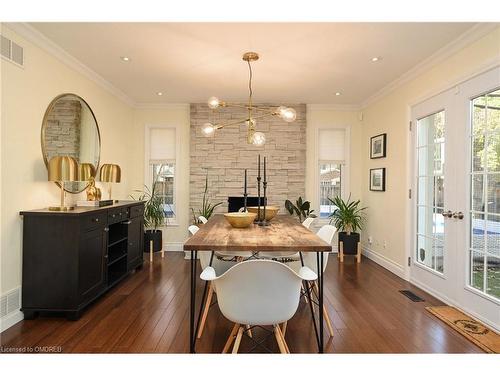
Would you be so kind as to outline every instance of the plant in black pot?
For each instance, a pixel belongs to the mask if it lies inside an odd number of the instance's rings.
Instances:
[[[213,204],[211,202],[208,191],[208,172],[205,179],[205,186],[203,195],[202,204],[201,208],[198,211],[198,215],[193,208],[191,208],[193,219],[193,225],[200,225],[199,216],[204,216],[208,220],[212,215],[216,207],[222,204],[224,202],[220,202]]]
[[[163,164],[156,175],[151,188],[150,188],[145,185],[143,191],[134,190],[141,193],[137,200],[145,201],[144,214],[144,225],[146,229],[144,235],[144,252],[150,252],[150,242],[153,241],[153,251],[156,252],[162,250],[162,233],[161,226],[166,226],[164,205],[164,201],[163,197],[158,190],[159,188],[157,183],[163,168]]]
[[[367,207],[360,207],[360,200],[352,201],[350,195],[346,202],[339,195],[334,198],[328,198],[329,200],[336,208],[330,216],[330,223],[334,225],[339,231],[338,235],[339,247],[339,252],[341,248],[340,243],[343,242],[343,254],[358,254],[358,244],[360,240],[360,234],[356,231],[362,229],[365,218],[364,211]],[[358,263],[360,259],[358,256]]]

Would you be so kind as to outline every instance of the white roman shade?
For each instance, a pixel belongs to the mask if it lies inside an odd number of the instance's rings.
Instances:
[[[175,160],[176,156],[176,133],[174,128],[150,128],[150,160]]]
[[[321,161],[327,161],[334,162],[340,164],[344,164],[346,159],[345,154],[346,149],[345,144],[346,133],[344,129],[319,129],[319,152],[318,159]]]

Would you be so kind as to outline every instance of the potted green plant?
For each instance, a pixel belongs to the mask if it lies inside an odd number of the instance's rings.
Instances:
[[[157,182],[163,168],[163,165],[161,165],[158,172],[155,177],[151,188],[145,185],[144,186],[144,190],[135,190],[135,192],[139,192],[140,194],[137,199],[145,202],[144,211],[144,226],[146,229],[144,235],[144,252],[150,252],[150,242],[153,241],[153,251],[156,252],[162,250],[162,231],[159,227],[166,225],[165,216],[163,197],[159,193],[157,190]],[[132,195],[131,198],[136,199]]]
[[[288,198],[285,202],[285,207],[289,214],[293,216],[295,213],[301,222],[308,217],[313,217],[315,219],[316,215],[312,213],[315,211],[310,209],[310,201],[305,201],[300,197],[296,200],[296,204],[293,204]]]
[[[365,218],[364,211],[367,207],[360,207],[360,200],[352,201],[350,195],[346,202],[339,195],[334,198],[328,198],[329,200],[336,208],[330,216],[330,223],[334,225],[339,231],[338,235],[339,247],[340,250],[340,242],[343,242],[343,250],[344,254],[357,254],[357,250],[360,239],[360,234],[356,231],[362,229]]]
[[[208,172],[205,181],[205,185],[202,202],[202,206],[198,211],[198,215],[196,215],[195,211],[192,207],[191,209],[193,217],[193,224],[200,225],[198,217],[203,215],[207,220],[211,217],[213,213],[215,208],[222,204],[224,202],[219,202],[215,204],[212,204],[208,194]]]

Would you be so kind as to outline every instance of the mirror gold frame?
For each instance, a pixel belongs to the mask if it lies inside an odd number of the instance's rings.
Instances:
[[[47,150],[45,140],[48,118],[57,102],[62,98],[67,96],[72,97],[79,100],[86,105],[90,112],[94,121],[97,134],[98,144],[98,154],[96,158],[95,173],[97,174],[99,168],[101,149],[101,142],[100,131],[98,123],[94,113],[92,109],[88,103],[84,99],[78,95],[73,93],[64,93],[57,96],[51,101],[46,110],[43,118],[41,132],[41,144],[43,159],[47,170],[49,161],[47,157]],[[76,194],[83,192],[88,186],[89,182],[85,184],[81,184],[80,188],[73,190],[69,190],[65,185],[64,189],[67,193]],[[60,188],[60,182],[55,182],[59,186]]]

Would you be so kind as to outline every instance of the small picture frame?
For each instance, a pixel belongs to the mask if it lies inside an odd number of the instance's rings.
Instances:
[[[370,169],[370,190],[373,191],[385,191],[386,179],[386,172],[385,168],[377,168],[373,169]]]
[[[384,133],[370,138],[370,158],[373,159],[382,158],[386,157],[386,147],[387,135],[388,134]]]

